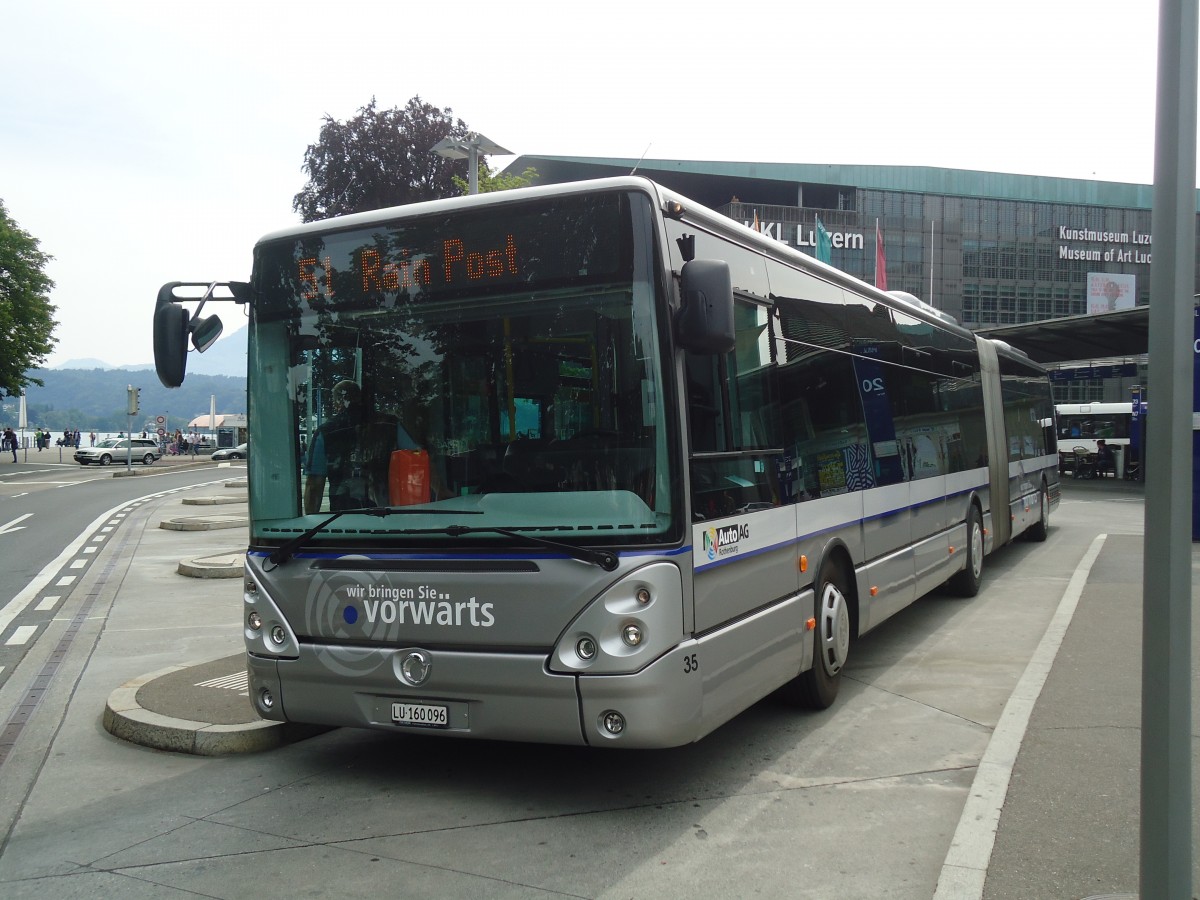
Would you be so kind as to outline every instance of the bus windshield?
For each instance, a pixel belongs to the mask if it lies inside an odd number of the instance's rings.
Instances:
[[[383,545],[449,539],[469,526],[472,541],[512,540],[494,528],[572,542],[633,543],[663,539],[679,518],[665,411],[647,201],[641,195],[611,193],[526,203],[498,214],[487,209],[395,220],[355,230],[304,231],[260,244],[256,254],[250,381],[251,413],[256,423],[256,480],[277,482],[251,498],[257,537],[286,537],[308,525],[281,520],[343,512],[324,540],[346,536]],[[351,512],[381,506],[412,513],[379,518]]]

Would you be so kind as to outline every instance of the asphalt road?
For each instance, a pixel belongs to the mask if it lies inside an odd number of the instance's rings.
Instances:
[[[134,464],[135,477],[129,477],[125,466],[83,467],[69,460],[69,452],[51,448],[40,453],[19,451],[19,463],[13,464],[9,453],[0,458],[0,594],[0,635],[22,615],[31,620],[0,646],[0,686],[36,640],[38,629],[50,616],[34,616],[28,605],[21,608],[22,596],[47,579],[72,579],[63,586],[68,589],[76,576],[69,570],[70,561],[60,574],[56,561],[93,521],[115,507],[136,498],[229,478],[229,469],[213,465],[156,463],[148,467]],[[99,552],[99,546],[81,548],[84,553]]]

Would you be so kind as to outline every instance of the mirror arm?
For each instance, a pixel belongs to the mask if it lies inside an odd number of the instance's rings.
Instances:
[[[249,302],[250,284],[242,282],[210,282],[192,315],[191,321],[196,322],[206,302],[210,300],[223,301],[231,301],[242,305]],[[217,287],[225,287],[229,289],[232,296],[218,298],[213,295]]]

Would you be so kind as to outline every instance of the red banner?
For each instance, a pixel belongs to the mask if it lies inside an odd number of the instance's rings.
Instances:
[[[886,261],[882,236],[877,219],[876,226],[876,260],[875,287],[887,291]]]

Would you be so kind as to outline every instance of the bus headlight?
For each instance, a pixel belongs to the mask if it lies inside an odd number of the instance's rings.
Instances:
[[[259,656],[278,658],[299,658],[299,642],[287,621],[273,601],[267,588],[252,577],[247,577],[243,596],[244,606],[244,622],[243,635],[247,652]]]
[[[620,674],[638,671],[683,640],[683,603],[682,576],[677,566],[667,562],[656,562],[634,571],[608,588],[591,602],[559,637],[549,662],[550,670],[561,673]]]
[[[597,646],[595,640],[589,636],[583,636],[576,643],[576,652],[579,657],[584,660],[589,661],[595,657],[597,650]]]

